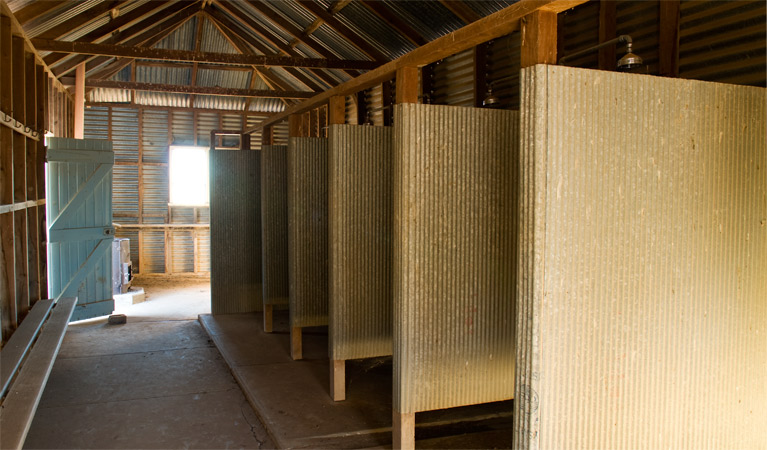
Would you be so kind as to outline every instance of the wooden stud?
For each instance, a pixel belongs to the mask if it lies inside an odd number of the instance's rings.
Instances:
[[[319,137],[319,123],[318,110],[314,109],[309,112],[309,137]]]
[[[615,38],[617,33],[616,29],[617,25],[616,20],[616,0],[600,0],[599,8],[599,43],[605,42]],[[616,66],[616,50],[615,46],[608,46],[599,50],[599,70],[615,70]]]
[[[303,359],[302,352],[302,327],[291,327],[291,358],[294,360],[298,360]]]
[[[40,247],[39,243],[38,220],[38,207],[34,206],[27,209],[27,255],[29,308],[40,299],[39,258],[38,252]],[[33,53],[25,52],[25,113],[23,118],[25,125],[35,130],[39,129],[37,122],[37,93],[35,65],[35,57]],[[26,198],[28,200],[38,200],[37,183],[37,163],[38,141],[26,138]]]
[[[289,118],[289,137],[302,137],[301,131],[302,119],[301,115],[291,115]]]
[[[47,223],[44,204],[37,207],[38,247],[38,271],[40,283],[39,289],[40,293],[39,298],[43,299],[48,298],[47,277],[47,250],[46,235]],[[36,65],[37,108],[36,113],[37,117],[36,122],[38,129],[42,132],[49,128],[47,120],[48,98],[48,89],[47,89],[49,77],[42,66]],[[45,148],[44,141],[37,143],[36,165],[37,173],[37,199],[45,199]]]
[[[330,390],[331,398],[335,401],[343,401],[346,399],[345,390],[345,360],[330,360]]]
[[[393,421],[392,432],[393,436],[392,445],[392,449],[402,449],[404,450],[415,449],[415,413],[400,413],[394,410],[392,416]]]
[[[0,214],[0,326],[3,342],[15,330],[11,320],[11,305],[15,305],[15,292],[14,229],[14,218],[12,212]],[[12,111],[12,53],[11,22],[9,16],[1,15],[0,20],[0,108],[4,111]],[[0,204],[9,205],[14,203],[13,186],[13,131],[8,127],[0,126]]]
[[[74,139],[84,139],[84,128],[85,78],[85,63],[82,63],[76,67],[75,88],[74,119]]]
[[[419,75],[418,68],[414,66],[399,68],[396,73],[396,86],[395,91],[397,104],[408,103],[418,103],[419,83]]]
[[[663,76],[672,77],[679,77],[679,33],[680,11],[680,2],[677,0],[664,0],[659,2],[660,7],[659,41],[659,74]]]
[[[556,64],[557,56],[557,14],[553,12],[537,10],[523,19],[522,31],[521,68],[532,66],[538,64]]]
[[[268,127],[262,130],[262,146],[265,145],[273,145],[274,138],[273,127]]]
[[[14,230],[14,251],[16,295],[15,302],[11,306],[11,322],[15,328],[29,309],[29,290],[28,249],[28,222],[27,209],[13,212]],[[13,109],[11,115],[24,122],[26,105],[25,100],[26,88],[25,59],[25,43],[22,37],[12,36],[12,103]],[[13,133],[13,174],[14,202],[26,202],[27,196],[26,167],[27,163],[26,152],[26,137],[19,133]]]

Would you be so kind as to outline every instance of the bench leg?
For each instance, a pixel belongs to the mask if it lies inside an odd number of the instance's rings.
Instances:
[[[415,448],[414,430],[415,428],[415,413],[400,413],[393,410],[393,424],[392,431],[393,433],[392,448],[395,449],[411,450]]]
[[[264,326],[264,332],[269,333],[273,332],[273,305],[264,305],[263,320],[264,318],[263,328]]]
[[[302,359],[302,331],[301,327],[291,327],[291,356],[293,360],[298,360]]]
[[[346,399],[345,392],[345,360],[330,360],[330,388],[331,396],[334,401],[342,401]]]

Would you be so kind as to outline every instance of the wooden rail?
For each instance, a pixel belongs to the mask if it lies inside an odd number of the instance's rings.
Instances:
[[[409,67],[419,68],[493,39],[509,34],[518,28],[522,18],[537,11],[558,13],[586,2],[588,0],[522,0],[504,9],[430,42],[390,62],[315,96],[263,121],[258,125],[245,131],[251,133],[285,120],[291,115],[307,112],[329,102],[332,96],[346,96],[374,86],[392,78],[397,70]]]
[[[16,342],[8,357],[8,364],[17,368],[22,365],[15,380],[10,384],[9,393],[3,401],[0,411],[0,449],[18,449],[22,448],[44,389],[65,334],[70,319],[78,298],[61,298],[51,310],[51,300],[42,300],[37,303],[39,311],[31,319],[37,316],[49,317],[42,326],[40,318],[29,320],[31,325],[24,330],[20,328],[11,338]],[[0,355],[3,366],[3,379],[5,384],[6,347]],[[22,361],[13,364],[21,348],[28,356]],[[12,372],[9,379],[13,378]]]

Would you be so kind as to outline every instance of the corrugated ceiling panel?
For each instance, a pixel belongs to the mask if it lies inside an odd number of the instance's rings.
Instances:
[[[135,99],[135,103],[139,105],[167,107],[175,107],[186,108],[190,106],[189,94],[182,94],[159,92],[154,92],[136,91]],[[126,93],[128,103],[130,100],[130,91],[121,91]]]
[[[118,162],[124,161],[129,162],[138,162],[138,110],[135,108],[130,108],[111,107],[110,115],[111,123],[111,137],[115,154],[115,161]]]
[[[415,45],[405,38],[394,28],[362,4],[358,2],[351,2],[334,16],[342,23],[357,33],[361,36],[390,59],[395,59],[400,56],[415,48]]]
[[[212,24],[210,20],[203,20],[202,38],[200,42],[200,51],[204,52],[223,53],[234,54],[239,53],[227,40],[216,27]]]
[[[192,231],[172,231],[170,234],[170,241],[172,256],[171,273],[193,273],[195,268],[194,255],[194,240]]]
[[[104,102],[119,103],[131,103],[131,94],[129,90],[116,89],[94,88],[87,94],[87,101],[98,103]]]
[[[210,174],[211,286],[212,314],[229,314],[262,310],[262,276],[260,152],[248,151],[232,151],[219,150],[210,152]]]
[[[290,321],[291,327],[303,327],[327,325],[328,319],[328,140],[324,138],[291,138],[288,143],[288,217],[289,237]]]
[[[238,111],[244,110],[246,99],[242,97],[230,97],[206,95],[196,95],[194,98],[194,107],[204,109],[214,109]]]
[[[33,38],[55,27],[64,23],[81,14],[86,14],[87,10],[97,5],[102,0],[87,0],[80,2],[73,2],[68,4],[64,7],[58,8],[52,12],[38,18],[25,25],[24,30],[28,38]]]
[[[287,304],[289,297],[288,231],[287,186],[287,146],[282,146],[264,146],[261,150],[261,186],[262,200],[261,204],[262,224],[263,261],[267,262],[263,267],[263,305]]]
[[[248,89],[249,87],[252,72],[248,71],[230,70],[219,70],[200,68],[197,75],[197,85],[207,87],[216,87],[229,88]],[[269,89],[260,77],[257,77],[256,86],[254,89]]]
[[[765,40],[767,33],[767,7],[763,1],[733,1],[725,2],[711,1],[703,2],[681,1],[679,64],[680,77],[765,87],[767,78],[767,51]]]
[[[156,44],[154,48],[192,51],[195,49],[196,31],[198,16],[193,16],[176,30]]]
[[[402,104],[395,108],[394,171],[393,191],[394,229],[393,235],[394,367],[393,410],[408,413],[511,399],[514,395],[516,252],[517,179],[518,112],[512,111],[434,105]]]
[[[184,67],[163,67],[138,65],[136,68],[136,81],[144,83],[157,83],[162,84],[185,85],[191,84],[192,69]]]
[[[391,253],[392,213],[392,128],[355,125],[331,125],[329,136],[329,240],[330,244],[329,317],[329,341],[330,359],[345,360],[390,355],[392,351],[392,282],[391,277],[392,257]]]
[[[141,111],[142,117],[142,148],[143,162],[154,163],[168,163],[169,122],[168,117],[169,112],[167,110],[149,109],[145,109]]]
[[[519,448],[765,448],[767,440],[763,425],[767,422],[767,338],[767,231],[767,178],[766,91],[760,88],[551,66],[536,66],[523,70],[522,177],[520,253],[529,261],[520,268],[516,394],[514,436]]]

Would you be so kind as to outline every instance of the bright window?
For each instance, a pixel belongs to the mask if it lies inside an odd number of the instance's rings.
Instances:
[[[209,184],[208,149],[204,147],[193,147],[171,146],[170,151],[169,176],[170,182],[170,201],[172,205],[195,206],[205,206],[209,204]]]

